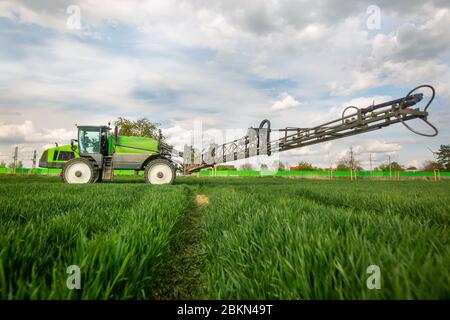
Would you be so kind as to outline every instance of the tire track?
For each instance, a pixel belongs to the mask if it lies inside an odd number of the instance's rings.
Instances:
[[[191,207],[175,227],[178,230],[182,230],[179,237],[174,240],[171,245],[169,254],[162,268],[157,285],[152,291],[154,299],[168,300],[179,299],[194,299],[198,297],[203,287],[202,278],[201,276],[204,264],[205,251],[204,244],[204,232],[202,223],[203,219],[203,210],[209,203],[208,196],[203,194],[197,194]]]

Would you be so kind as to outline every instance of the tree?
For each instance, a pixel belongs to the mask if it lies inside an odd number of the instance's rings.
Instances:
[[[347,154],[347,155],[340,159],[336,168],[336,171],[349,171],[352,169],[358,171],[364,170],[363,169],[360,165],[360,161],[355,158],[352,149],[350,149],[350,150]]]
[[[267,171],[268,169],[268,168],[267,164],[261,164],[260,169],[260,171]]]
[[[313,166],[313,165],[309,163],[304,161],[300,161],[297,166],[296,166],[290,169],[292,170],[301,171],[310,171],[317,170],[319,169]]]
[[[297,167],[298,167],[298,170],[303,171],[311,171],[316,169],[313,165],[304,161],[300,161]]]
[[[22,161],[18,161],[15,167],[15,163],[13,162],[12,162],[8,164],[8,168],[12,168],[10,169],[17,168],[23,168],[23,164]]]
[[[412,171],[416,171],[417,169],[417,167],[413,166],[409,166],[407,169],[407,170]]]
[[[336,171],[350,171],[350,167],[343,163],[338,163],[338,165],[336,167]]]
[[[439,167],[438,163],[437,163],[433,161],[425,161],[422,166],[422,171],[428,172],[432,172]]]
[[[135,121],[120,117],[115,121],[115,125],[120,129],[120,135],[129,136],[147,137],[158,138],[159,134],[158,129],[159,123],[152,122],[145,118],[138,119]]]
[[[437,162],[439,165],[439,169],[443,171],[450,171],[450,145],[441,145],[439,149],[436,153],[437,157]]]
[[[404,166],[399,164],[400,163],[393,161],[395,162],[391,162],[390,167],[389,164],[383,164],[374,169],[376,170],[374,171],[380,171],[387,172],[392,170],[393,172],[396,171],[403,171],[405,170]]]
[[[273,168],[274,168],[279,171],[284,171],[286,168],[285,164],[284,164],[280,161],[274,161],[273,164]]]
[[[240,166],[240,170],[247,171],[249,171],[253,170],[253,166],[251,164],[247,163],[244,164]]]
[[[1,161],[0,164],[0,168],[6,168],[6,164],[5,161]]]
[[[217,171],[234,171],[237,169],[234,166],[230,165],[218,165],[215,167]]]

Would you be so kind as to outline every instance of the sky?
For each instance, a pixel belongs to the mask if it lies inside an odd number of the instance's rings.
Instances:
[[[121,117],[134,119],[145,117],[160,124],[168,141],[178,148],[191,143],[193,129],[200,124],[204,131],[203,140],[220,142],[243,135],[250,126],[258,126],[262,119],[270,119],[273,128],[296,127],[311,127],[340,116],[342,109],[349,105],[361,107],[404,96],[417,85],[428,84],[435,86],[437,96],[430,108],[429,120],[441,131],[437,137],[427,138],[413,134],[400,124],[369,133],[282,153],[271,158],[263,157],[253,164],[270,163],[275,159],[294,165],[302,160],[324,168],[334,164],[352,148],[364,167],[368,168],[371,153],[374,166],[388,162],[388,157],[405,165],[421,167],[422,162],[433,159],[429,148],[436,151],[440,145],[450,143],[450,72],[450,2],[442,0],[428,1],[340,1],[222,0],[94,1],[90,0],[70,1],[0,1],[0,159],[10,163],[14,147],[19,146],[19,158],[29,167],[33,149],[39,153],[56,143],[67,144],[76,136],[76,124],[104,125]],[[424,131],[428,130],[418,119],[410,125]]]

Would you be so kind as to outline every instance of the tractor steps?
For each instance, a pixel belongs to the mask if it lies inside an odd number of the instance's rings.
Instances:
[[[111,181],[113,180],[113,161],[111,156],[105,156],[103,160],[102,176],[102,180]]]

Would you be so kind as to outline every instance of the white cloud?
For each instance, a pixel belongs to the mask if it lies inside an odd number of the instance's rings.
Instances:
[[[271,106],[271,110],[278,111],[284,110],[300,106],[302,104],[290,95],[287,95],[286,97],[281,100],[277,101]]]
[[[353,71],[347,80],[337,82],[335,81],[331,82],[331,91],[333,95],[342,96],[347,96],[379,85],[379,81],[376,73],[372,72],[357,71]]]
[[[65,29],[65,16],[59,17],[53,13],[45,10],[37,11],[32,8],[20,3],[17,1],[5,1],[0,3],[0,17],[5,17],[10,19],[17,20],[24,23],[34,23],[39,25],[44,26],[50,27],[56,29]]]
[[[192,132],[178,125],[162,130],[163,135],[166,137],[166,142],[174,146],[174,148],[180,151],[183,151],[185,145],[192,145]]]
[[[363,150],[366,152],[371,153],[395,153],[401,150],[402,148],[403,147],[399,144],[395,143],[389,143],[383,140],[373,140],[375,141],[370,141],[366,143],[367,144],[363,146]]]
[[[408,163],[406,167],[413,167],[420,168],[421,166],[421,162],[418,160],[412,160],[409,162]]]
[[[450,37],[450,10],[446,9],[432,11],[426,18],[418,19],[415,23],[405,22],[389,34],[377,33],[370,44],[372,51],[370,56],[361,60],[356,60],[352,68],[348,73],[346,78],[330,81],[330,87],[332,94],[339,96],[348,96],[372,88],[389,85],[402,85],[407,84],[413,86],[425,83],[437,83],[448,80],[449,69],[448,62],[442,63],[439,58],[444,57],[449,50],[449,42],[442,40]]]
[[[306,147],[299,148],[286,151],[283,153],[283,157],[288,156],[308,156],[315,155],[319,154],[320,151],[316,148],[310,146],[306,146]]]
[[[29,121],[25,121],[24,123],[20,124],[11,124],[6,123],[0,124],[0,140],[25,140],[26,137],[30,137],[34,132],[33,122]]]
[[[450,11],[446,9],[442,9],[435,12],[433,16],[421,24],[405,23],[396,30],[388,35],[380,34],[375,37],[373,44],[373,56],[378,60],[388,57],[395,60],[426,60],[434,58],[447,51],[450,45],[448,41],[441,41],[450,37]]]
[[[388,78],[385,83],[395,84],[398,83],[406,83],[414,86],[420,84],[428,83],[432,80],[435,80],[443,75],[447,75],[449,71],[449,68],[447,64],[443,64],[432,60],[421,61],[413,60],[398,62],[388,61],[384,63],[381,70]]]
[[[56,142],[66,144],[68,144],[71,138],[75,138],[75,131],[68,130],[63,128],[55,129],[50,129],[44,128],[40,129],[36,129],[32,121],[27,120],[22,123],[0,123],[0,142],[6,143],[17,144],[25,142],[29,143]]]

